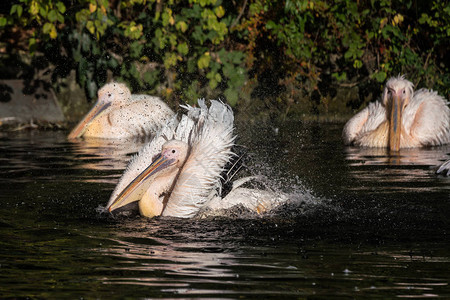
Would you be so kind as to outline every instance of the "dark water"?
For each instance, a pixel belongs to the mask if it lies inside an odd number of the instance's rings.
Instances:
[[[188,220],[168,218],[144,219],[139,217],[117,218],[98,213],[95,209],[106,203],[131,154],[140,147],[130,145],[100,144],[92,141],[75,144],[66,141],[64,132],[40,132],[0,133],[0,298],[168,298],[216,298],[221,299],[252,298],[384,298],[403,297],[407,298],[450,297],[450,221],[450,178],[434,176],[435,166],[449,157],[450,146],[402,151],[394,157],[385,151],[343,147],[340,138],[342,124],[305,124],[290,122],[276,125],[258,125],[238,124],[239,143],[246,146],[249,156],[247,173],[266,175],[271,187],[290,194],[291,203],[266,217],[236,216]]]

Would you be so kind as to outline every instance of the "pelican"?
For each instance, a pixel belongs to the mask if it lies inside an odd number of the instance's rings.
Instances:
[[[446,176],[450,176],[450,160],[448,160],[445,162],[437,169],[436,174],[438,174]]]
[[[86,137],[112,139],[123,139],[133,137],[142,137],[154,135],[157,131],[165,122],[168,119],[174,115],[173,111],[158,97],[146,95],[132,95],[128,87],[124,83],[111,82],[102,87],[98,92],[98,101],[90,111],[71,132],[67,138],[72,139]]]
[[[368,147],[387,147],[392,151],[398,151],[402,148],[407,148],[442,145],[450,142],[450,111],[447,101],[433,90],[421,89],[414,92],[412,83],[402,76],[389,78],[386,84],[381,101],[372,103],[349,120],[344,127],[343,132],[344,144]]]
[[[212,209],[225,209],[240,203],[257,212],[264,212],[270,209],[283,200],[276,197],[269,197],[261,191],[253,191],[253,199],[247,201],[251,191],[239,190],[235,189],[222,200],[220,193],[220,177],[228,161],[235,155],[231,150],[235,139],[233,132],[234,115],[230,107],[218,101],[212,100],[209,109],[203,100],[198,100],[199,108],[184,106],[188,111],[187,115],[183,115],[179,122],[176,117],[172,118],[150,143],[145,146],[131,161],[111,196],[106,208],[111,212],[138,200],[140,214],[147,217],[161,216],[170,216],[184,218],[194,217],[201,209],[207,207],[210,203]],[[265,198],[258,201],[259,195]],[[269,198],[278,200],[270,202]],[[218,204],[219,200],[226,204]],[[242,184],[238,183],[235,188]]]

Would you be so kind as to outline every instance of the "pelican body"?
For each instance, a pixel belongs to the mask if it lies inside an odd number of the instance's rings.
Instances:
[[[72,139],[83,137],[90,138],[121,139],[133,137],[139,137],[152,136],[165,124],[168,119],[174,115],[173,111],[160,98],[147,95],[132,95],[128,87],[122,83],[113,82],[105,85],[98,92],[98,100],[94,106],[90,111],[71,132],[67,138]]]
[[[402,148],[409,148],[427,146],[436,146],[450,143],[450,111],[447,101],[432,90],[422,89],[414,92],[412,83],[403,77],[403,76],[390,78],[387,82],[381,100],[370,104],[347,122],[343,130],[343,139],[345,144],[367,147],[386,147],[393,151],[398,151]]]
[[[227,209],[240,204],[248,209],[258,213],[266,212],[287,199],[266,191],[237,188],[252,178],[246,178],[235,181],[232,190],[225,198],[221,198],[221,175],[226,165],[235,154],[231,151],[235,138],[233,131],[234,116],[230,107],[220,102],[212,100],[209,109],[205,104],[204,100],[198,100],[199,108],[187,106],[188,114],[183,116],[179,122],[175,116],[168,122],[150,143],[145,146],[131,161],[112,194],[106,209],[111,212],[138,200],[140,214],[147,217],[162,216],[168,216],[186,218],[194,217],[201,210],[214,210]]]
[[[203,100],[198,100],[200,108],[187,107],[189,115],[183,115],[179,122],[176,117],[172,118],[150,143],[145,146],[132,160],[113,193],[106,208],[111,211],[135,201],[139,201],[138,205],[141,215],[149,217],[161,215],[165,216],[188,217],[194,216],[198,211],[215,193],[215,187],[220,183],[220,174],[233,154],[231,148],[234,142],[233,127],[234,117],[230,107],[217,101],[211,101],[211,105],[208,109]]]

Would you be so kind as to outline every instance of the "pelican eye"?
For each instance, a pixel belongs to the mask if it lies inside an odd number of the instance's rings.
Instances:
[[[176,150],[174,148],[172,151],[172,154],[176,153]]]
[[[108,93],[108,97],[111,97],[113,95],[110,93]]]

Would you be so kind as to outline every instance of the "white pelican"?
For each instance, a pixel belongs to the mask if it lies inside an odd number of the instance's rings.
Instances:
[[[122,83],[113,82],[105,85],[98,92],[98,101],[88,114],[80,122],[71,132],[68,137],[70,139],[85,137],[112,139],[122,139],[132,137],[141,137],[153,135],[157,132],[168,119],[174,115],[173,111],[160,98],[147,95],[132,95],[128,87]]]
[[[249,191],[242,189],[238,191],[237,187],[222,200],[220,196],[220,176],[225,166],[234,154],[231,149],[234,144],[233,126],[234,116],[230,107],[220,102],[212,100],[208,109],[203,100],[198,100],[199,108],[187,107],[189,114],[183,115],[180,123],[174,116],[150,143],[146,145],[130,163],[112,194],[106,208],[111,212],[130,203],[137,201],[141,215],[151,217],[160,215],[186,218],[195,216],[201,209],[211,204],[211,209],[225,209],[238,204],[242,204],[246,207],[260,213],[268,210],[285,199],[276,196],[268,197],[266,193],[257,190]],[[261,202],[256,198],[262,195]],[[223,201],[221,205],[219,200]]]
[[[450,160],[448,160],[441,165],[440,166],[436,172],[436,174],[438,174],[446,176],[450,176]]]
[[[368,147],[388,147],[392,151],[397,151],[401,148],[407,148],[442,145],[450,142],[450,110],[447,101],[432,90],[422,89],[414,92],[412,83],[404,78],[404,76],[390,78],[387,82],[381,101],[371,103],[347,122],[343,130],[344,144]]]

